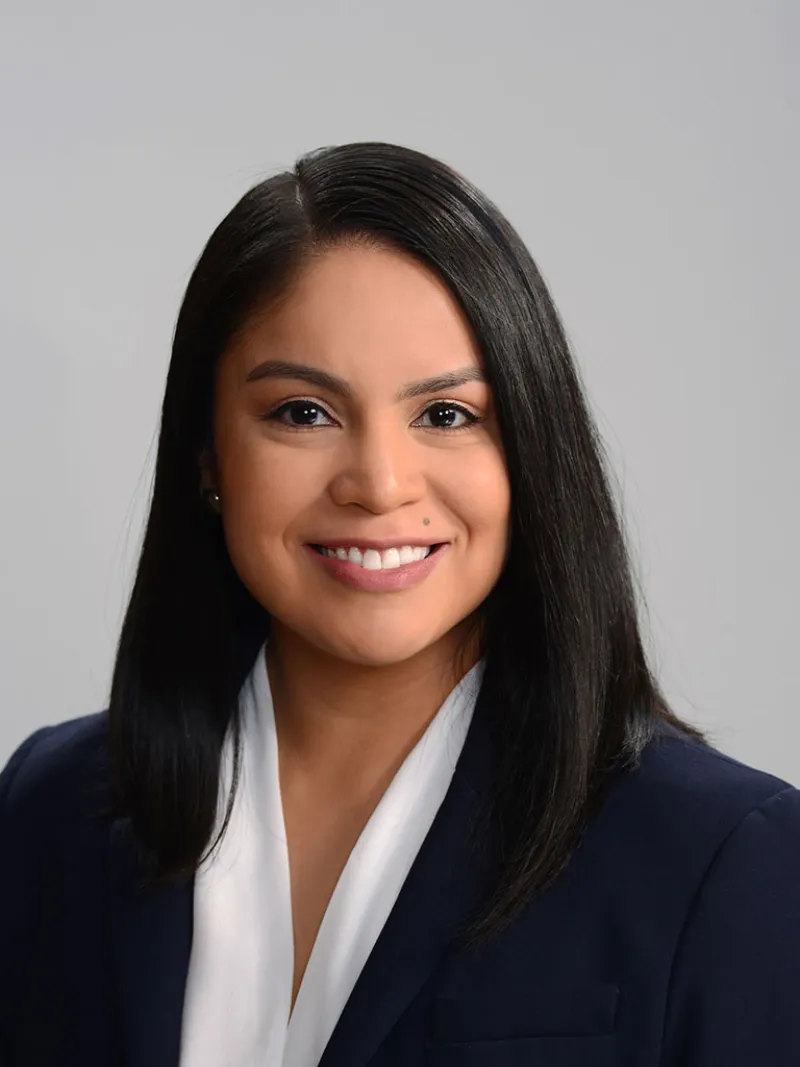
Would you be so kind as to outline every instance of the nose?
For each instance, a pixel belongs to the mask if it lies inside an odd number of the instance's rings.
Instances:
[[[373,424],[349,435],[342,443],[342,449],[337,460],[337,469],[331,479],[329,490],[332,500],[339,506],[355,505],[373,514],[384,514],[418,502],[424,497],[426,481],[419,449],[403,427]]]

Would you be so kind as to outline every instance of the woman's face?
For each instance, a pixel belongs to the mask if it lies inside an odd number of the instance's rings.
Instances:
[[[408,255],[383,249],[339,245],[312,262],[281,305],[253,317],[220,360],[215,390],[214,437],[217,467],[205,479],[219,490],[227,546],[235,569],[246,587],[280,626],[305,643],[347,662],[375,666],[399,663],[458,633],[497,582],[507,550],[510,492],[491,393],[482,377],[479,353],[463,314],[438,276]]]

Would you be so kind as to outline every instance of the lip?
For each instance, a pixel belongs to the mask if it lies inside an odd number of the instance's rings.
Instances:
[[[358,590],[375,592],[404,590],[421,582],[430,574],[450,547],[449,543],[439,543],[440,547],[430,554],[425,559],[387,570],[366,570],[358,565],[319,553],[309,544],[304,546],[305,550],[329,577],[345,585]],[[379,542],[364,540],[343,542],[324,541],[325,547],[347,547],[355,543],[359,547],[379,549],[379,545],[385,548],[420,545],[426,546],[437,543],[429,540]]]

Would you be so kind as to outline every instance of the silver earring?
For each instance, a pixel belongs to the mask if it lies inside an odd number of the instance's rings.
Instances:
[[[209,505],[218,515],[221,511],[221,504],[220,497],[217,491],[212,489],[207,489],[204,494]]]

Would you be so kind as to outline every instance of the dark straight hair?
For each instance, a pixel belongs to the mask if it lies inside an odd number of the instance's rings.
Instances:
[[[635,765],[661,720],[702,739],[700,732],[673,716],[648,666],[638,626],[635,588],[621,521],[609,487],[607,463],[556,308],[526,246],[495,205],[456,171],[423,153],[390,144],[369,142],[322,148],[248,191],[213,232],[191,276],[177,321],[164,396],[152,500],[138,567],[119,642],[108,705],[115,813],[130,817],[153,886],[190,877],[224,830],[215,837],[223,743],[229,729],[235,741],[234,785],[224,810],[230,815],[241,743],[237,710],[239,688],[269,630],[269,616],[245,588],[229,561],[220,520],[201,498],[199,457],[211,444],[213,380],[218,359],[252,313],[285,296],[310,258],[341,242],[362,242],[405,251],[426,264],[446,283],[473,328],[496,404],[511,487],[511,541],[506,567],[481,611],[486,668],[480,701],[491,713],[495,759],[490,815],[499,837],[502,866],[496,884],[467,932],[472,943],[505,926],[563,871],[589,817],[618,771]]]

